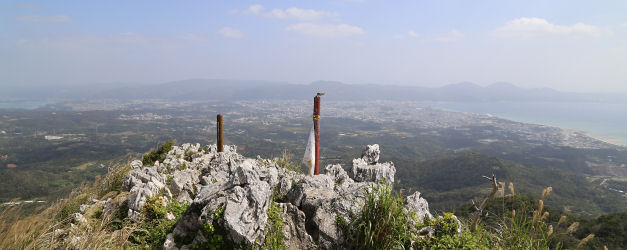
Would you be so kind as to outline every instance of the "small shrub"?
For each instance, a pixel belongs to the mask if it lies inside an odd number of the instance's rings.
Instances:
[[[111,229],[116,230],[122,229],[124,226],[126,219],[128,215],[128,200],[125,200],[115,211],[111,219]]]
[[[142,161],[143,165],[151,165],[155,163],[155,161],[163,162],[166,158],[167,154],[172,148],[174,141],[170,140],[165,143],[156,149],[144,155]]]
[[[96,211],[92,214],[92,218],[96,219],[100,219],[103,213],[103,209],[101,207],[100,209]]]
[[[191,162],[193,160],[192,157],[195,153],[195,152],[189,149],[187,149],[186,151],[185,149],[184,158],[185,160]]]
[[[453,213],[443,213],[443,217],[429,220],[425,220],[422,226],[430,226],[434,228],[436,233],[433,238],[418,238],[413,246],[416,249],[497,249],[499,248],[490,242],[490,234],[483,230],[472,233],[468,230],[463,230],[461,234],[457,233],[458,222],[453,217]]]
[[[203,235],[208,241],[204,243],[200,244],[195,244],[190,248],[194,250],[197,249],[209,249],[213,250],[222,249],[246,249],[245,246],[235,244],[227,239],[227,233],[226,229],[222,225],[222,219],[223,221],[225,207],[221,207],[215,210],[211,224],[206,224],[202,225],[202,231]]]
[[[178,166],[178,170],[182,170],[180,171],[187,169],[187,162],[184,162]]]
[[[130,238],[132,242],[141,246],[148,247],[155,249],[161,248],[168,233],[172,232],[176,223],[188,206],[186,203],[181,203],[175,200],[171,201],[165,206],[161,203],[161,198],[165,194],[160,194],[155,197],[148,199],[143,207],[144,217],[143,221],[140,222],[139,226],[142,230],[135,231]],[[175,220],[168,220],[166,216],[169,212],[175,216]]]
[[[457,234],[458,223],[457,222],[453,217],[453,213],[443,213],[443,217],[441,218],[429,220],[425,220],[424,226],[431,226],[435,228],[437,233],[434,237],[438,237],[446,235],[453,235]]]

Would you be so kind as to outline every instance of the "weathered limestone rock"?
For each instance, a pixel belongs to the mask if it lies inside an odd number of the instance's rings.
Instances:
[[[289,203],[279,203],[278,205],[282,212],[282,216],[284,223],[283,229],[285,237],[286,248],[290,250],[312,249],[316,249],[314,246],[312,237],[307,233],[305,228],[306,218],[305,214],[301,211],[295,206]]]
[[[160,193],[165,186],[166,178],[156,170],[157,166],[153,167],[149,167],[138,169],[133,169],[126,177],[123,183],[123,187],[125,191],[129,191],[130,195],[128,199],[128,217],[132,220],[136,221],[140,217],[141,209],[147,200],[148,199],[153,197]]]
[[[323,189],[332,190],[334,186],[333,180],[330,176],[326,175],[319,175],[315,176],[306,176],[297,183],[287,194],[287,200],[295,206],[300,207],[305,197],[305,194],[311,190]]]
[[[394,177],[396,170],[392,163],[378,163],[374,165],[367,165],[363,159],[354,159],[351,174],[351,178],[356,181],[361,182],[377,182],[382,180],[386,182],[391,188],[394,183]]]
[[[418,218],[418,222],[420,223],[424,221],[424,219],[432,219],[433,217],[429,211],[428,204],[428,203],[424,198],[420,197],[420,192],[415,192],[415,193],[411,195],[406,197],[405,204],[406,209],[410,210],[415,212]]]
[[[74,213],[73,216],[73,222],[78,225],[83,225],[88,223],[87,219],[80,213]]]
[[[163,250],[174,250],[179,248],[176,245],[174,237],[172,233],[171,233],[166,236],[166,239],[163,246]]]
[[[188,169],[182,171],[178,170],[173,173],[170,181],[169,188],[173,196],[177,198],[178,201],[184,202],[191,203],[192,201],[191,197],[194,197],[196,192],[194,185],[199,183],[198,172]]]
[[[332,177],[336,183],[341,184],[345,182],[347,182],[352,183],[353,181],[348,175],[344,169],[338,164],[334,164],[336,165],[329,165],[325,167],[324,171],[325,175],[328,175]]]
[[[83,205],[80,205],[79,209],[79,213],[83,214],[89,209],[90,205],[86,204],[81,204]]]
[[[368,165],[374,165],[378,162],[380,153],[379,146],[378,144],[375,144],[371,145],[367,145],[363,151],[362,152],[361,158],[365,160]]]
[[[456,232],[459,234],[463,233],[462,232],[462,224],[460,220],[454,215],[452,215],[452,218],[456,221],[457,225]],[[438,218],[443,218],[440,216],[438,216]]]
[[[267,212],[269,205],[271,193],[268,184],[264,182],[253,183],[244,188],[237,186],[234,187],[232,192],[227,196],[226,205],[224,212],[224,226],[229,231],[231,239],[237,243],[243,242],[253,246],[257,239],[264,238],[262,234],[265,228],[268,219]]]
[[[168,235],[164,244],[163,249],[178,249],[174,239],[178,237],[189,239],[181,249],[189,249],[195,244],[206,243],[204,228],[208,225],[217,226],[225,231],[224,240],[236,244],[242,244],[251,248],[260,247],[266,236],[269,221],[267,213],[273,202],[282,210],[284,241],[288,249],[338,249],[344,247],[344,237],[338,230],[335,219],[339,216],[348,221],[351,215],[360,213],[369,187],[384,182],[391,186],[394,182],[395,166],[391,163],[379,163],[379,146],[375,144],[366,146],[360,158],[353,160],[353,165],[346,170],[339,165],[328,165],[323,170],[324,174],[309,176],[279,167],[274,161],[260,158],[255,159],[245,158],[236,152],[236,146],[225,145],[224,152],[217,152],[216,144],[201,148],[199,144],[184,144],[172,148],[162,163],[151,166],[140,166],[136,160],[132,164],[132,170],[124,180],[123,187],[128,193],[129,217],[134,220],[141,218],[141,209],[148,198],[161,194],[163,206],[174,200],[191,204],[177,223],[173,232]],[[407,197],[406,209],[414,211],[419,219],[431,218],[426,201],[417,192]],[[115,199],[103,203],[105,213],[109,213],[121,203]],[[174,218],[173,214],[168,214],[168,219]]]
[[[138,160],[133,160],[130,165],[131,169],[137,169],[142,167],[143,165],[142,161]]]

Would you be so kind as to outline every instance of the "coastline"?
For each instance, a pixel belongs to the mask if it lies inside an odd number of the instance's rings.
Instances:
[[[627,124],[627,105],[623,106],[617,111],[615,106],[611,109],[603,109],[605,104],[599,103],[592,105],[584,103],[572,103],[568,110],[564,108],[565,104],[561,104],[557,106],[553,103],[516,103],[512,102],[492,103],[443,102],[426,103],[426,105],[434,108],[458,112],[465,112],[483,115],[487,115],[499,118],[518,122],[555,127],[568,131],[581,133],[587,136],[606,143],[621,147],[627,147],[627,129],[622,129],[619,124]],[[626,113],[624,118],[619,113]],[[618,121],[617,119],[626,119],[624,123],[622,120]],[[591,121],[604,121],[602,122],[589,122]],[[579,107],[584,105],[586,108]]]

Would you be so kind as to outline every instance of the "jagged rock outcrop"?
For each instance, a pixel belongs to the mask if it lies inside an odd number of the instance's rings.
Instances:
[[[374,144],[372,145],[367,145],[363,151],[361,157],[362,159],[366,161],[366,163],[370,165],[374,165],[378,162],[380,153],[379,146],[378,144]]]
[[[425,219],[432,219],[433,217],[429,211],[428,204],[428,203],[425,198],[420,197],[420,192],[415,192],[415,193],[411,195],[406,197],[405,204],[406,209],[410,210],[415,212],[417,216],[419,221],[423,221]]]
[[[124,180],[123,187],[128,193],[128,217],[137,221],[142,217],[142,208],[148,199],[158,197],[162,203],[177,201],[190,204],[178,221],[172,233],[168,235],[163,249],[178,249],[177,245],[187,248],[192,245],[207,243],[211,233],[220,232],[230,243],[258,247],[268,232],[269,222],[268,211],[271,206],[277,206],[282,213],[284,241],[288,249],[311,249],[315,248],[332,249],[342,248],[345,238],[338,229],[336,223],[338,216],[349,219],[349,214],[359,214],[370,185],[385,183],[392,186],[394,182],[395,168],[392,162],[379,163],[379,148],[377,144],[367,146],[360,157],[346,170],[339,165],[329,165],[322,169],[323,175],[309,176],[280,167],[273,160],[246,158],[236,152],[236,146],[225,146],[224,152],[218,152],[215,144],[201,149],[200,144],[185,144],[171,148],[163,162],[143,167],[138,160],[131,163],[131,170]],[[426,200],[418,192],[406,198],[406,208],[415,211],[420,222],[425,218],[431,218]]]
[[[392,186],[394,183],[394,178],[396,170],[392,162],[380,163],[378,162],[380,153],[378,144],[366,146],[362,154],[361,158],[355,159],[353,160],[353,164],[351,168],[347,170],[349,177],[358,182],[373,182],[386,181],[388,185]]]
[[[165,175],[157,171],[157,167],[138,168],[134,169],[128,174],[123,183],[123,189],[130,192],[131,195],[128,199],[128,217],[132,220],[137,221],[142,208],[145,204],[148,198],[152,198],[161,192],[165,188],[166,179]],[[167,195],[171,193],[166,190]]]

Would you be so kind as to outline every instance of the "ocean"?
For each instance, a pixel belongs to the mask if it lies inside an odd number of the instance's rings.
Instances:
[[[431,107],[454,111],[465,112],[480,114],[487,114],[502,118],[521,122],[547,125],[583,131],[593,137],[615,144],[627,146],[627,104],[593,103],[560,103],[536,102],[532,103],[510,102],[474,102],[470,103],[466,102],[442,102],[427,104]]]

